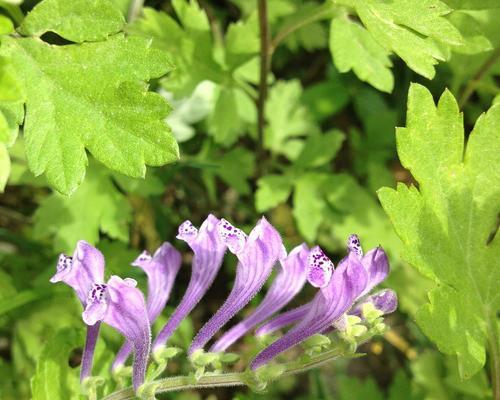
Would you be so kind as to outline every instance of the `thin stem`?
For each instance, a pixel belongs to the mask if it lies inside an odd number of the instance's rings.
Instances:
[[[258,163],[260,166],[264,158],[264,139],[265,117],[265,104],[267,96],[268,87],[267,86],[267,79],[270,67],[269,40],[269,27],[267,13],[267,0],[257,0],[259,22],[260,34],[260,72],[259,95],[257,103],[257,107],[258,119],[257,123],[258,143],[257,153]]]
[[[496,314],[492,309],[487,315],[487,327],[489,342],[489,350],[490,364],[491,378],[493,398],[495,400],[500,400],[500,348],[498,332],[497,325],[497,319]]]
[[[132,0],[129,10],[128,17],[128,22],[130,23],[137,19],[141,13],[144,4],[144,0]]]
[[[481,80],[487,73],[491,68],[500,58],[500,47],[495,49],[492,53],[481,66],[475,74],[468,83],[468,84],[464,90],[460,99],[459,104],[461,110],[475,91],[479,85]]]
[[[248,372],[240,372],[238,373],[207,374],[200,378],[197,382],[193,382],[193,378],[189,376],[182,376],[167,378],[147,383],[146,385],[150,385],[155,386],[155,393],[161,393],[175,391],[194,389],[234,386],[242,386],[247,384]],[[305,372],[338,358],[343,355],[341,350],[337,349],[333,349],[313,357],[305,363],[292,362],[284,364],[285,369],[283,374],[279,377],[289,376]],[[102,400],[130,400],[135,398],[134,392],[132,388],[127,388],[108,395]]]

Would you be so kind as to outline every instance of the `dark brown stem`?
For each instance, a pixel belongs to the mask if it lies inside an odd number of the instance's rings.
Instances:
[[[262,162],[265,157],[264,150],[264,139],[265,117],[265,104],[267,96],[268,87],[267,86],[267,78],[270,67],[269,46],[270,42],[269,31],[269,27],[267,13],[267,0],[257,0],[260,34],[260,73],[259,94],[257,102],[257,111],[258,115],[257,126],[258,139],[257,148],[257,154],[258,176],[261,175]]]
[[[481,80],[498,60],[500,57],[500,47],[495,49],[485,62],[481,66],[476,73],[471,79],[468,84],[465,88],[460,99],[459,104],[460,109],[462,109],[470,98],[477,88]]]

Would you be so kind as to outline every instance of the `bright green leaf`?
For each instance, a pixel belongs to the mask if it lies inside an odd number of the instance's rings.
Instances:
[[[178,146],[163,120],[170,108],[158,94],[148,92],[145,84],[141,82],[165,74],[170,66],[168,56],[150,46],[150,42],[144,38],[115,35],[105,42],[87,43],[79,45],[51,46],[36,39],[23,39],[5,38],[0,52],[10,57],[26,91],[26,121],[24,127],[28,165],[35,175],[46,173],[48,182],[57,190],[65,194],[71,193],[83,179],[87,162],[86,149],[109,168],[134,177],[144,177],[146,165],[161,165],[176,160],[178,156]]]
[[[354,7],[361,21],[376,41],[384,48],[395,53],[404,60],[409,67],[421,75],[430,79],[434,78],[435,72],[434,65],[446,58],[435,42],[441,43],[446,46],[463,44],[463,39],[459,31],[444,17],[453,10],[438,0],[425,0],[421,1],[405,0],[395,0],[389,3],[381,0],[336,0],[337,3]]]
[[[392,65],[388,51],[378,44],[369,32],[356,22],[351,21],[345,14],[333,19],[331,23],[329,44],[331,53],[335,64],[339,71],[345,73],[352,69],[359,79],[369,83],[379,90],[387,92],[391,92],[394,85],[394,79],[390,68]]]
[[[5,145],[1,143],[0,144],[0,192],[3,192],[10,174],[10,170],[11,166],[10,159],[8,152]]]
[[[380,190],[379,197],[397,232],[403,241],[405,259],[423,273],[439,282],[439,286],[429,294],[429,303],[423,306],[417,315],[417,320],[422,329],[438,346],[443,353],[457,355],[461,378],[468,378],[478,372],[485,364],[487,341],[492,329],[487,323],[494,320],[500,306],[498,291],[500,271],[497,267],[500,250],[498,235],[492,240],[490,236],[497,223],[497,215],[500,208],[499,170],[492,167],[500,163],[498,148],[500,144],[498,127],[500,123],[500,107],[494,106],[479,118],[469,138],[464,156],[464,133],[462,117],[455,100],[449,92],[444,93],[436,106],[428,90],[418,85],[413,85],[408,96],[407,126],[397,130],[398,153],[403,166],[409,169],[419,184],[419,189],[399,184],[397,190],[385,188]]]
[[[59,331],[56,335],[52,337],[44,347],[38,360],[35,374],[31,381],[32,395],[33,400],[73,399],[79,394],[78,370],[69,368],[68,365],[70,354],[76,348],[81,346],[84,340],[83,331],[72,328],[66,328]]]
[[[9,34],[13,32],[14,31],[14,27],[13,23],[10,19],[3,15],[0,15],[0,35]]]
[[[56,33],[66,39],[75,42],[93,41],[104,40],[107,36],[119,32],[122,28],[125,22],[124,18],[120,10],[115,7],[114,3],[108,0],[44,0],[36,5],[33,9],[26,17],[19,28],[19,33],[25,36],[40,36],[48,31]]]

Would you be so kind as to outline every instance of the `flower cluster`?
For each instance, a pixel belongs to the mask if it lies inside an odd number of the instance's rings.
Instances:
[[[132,264],[144,270],[148,279],[148,291],[146,300],[133,279],[113,276],[104,282],[104,258],[100,251],[84,241],[79,241],[72,257],[60,255],[56,272],[50,282],[62,281],[74,289],[83,306],[82,319],[88,327],[82,362],[81,380],[91,376],[92,359],[102,321],[118,331],[126,339],[112,366],[115,371],[125,365],[130,354],[134,353],[132,382],[136,391],[143,384],[150,353],[159,354],[164,350],[170,337],[203,297],[212,284],[221,266],[227,249],[238,258],[234,285],[225,302],[197,333],[188,351],[191,357],[204,349],[206,345],[260,290],[277,264],[278,271],[261,304],[247,317],[227,331],[211,345],[210,352],[223,352],[239,339],[258,326],[256,333],[258,337],[293,324],[286,333],[261,351],[249,365],[254,370],[267,363],[281,353],[315,335],[335,330],[343,331],[347,329],[349,315],[362,318],[366,304],[382,315],[396,310],[397,298],[392,290],[384,290],[369,296],[370,291],[386,277],[389,271],[388,258],[380,246],[364,255],[357,235],[350,235],[347,244],[347,254],[336,267],[318,246],[311,249],[305,244],[299,245],[287,254],[279,232],[263,217],[248,235],[225,220],[209,215],[199,229],[188,220],[180,225],[177,238],[186,242],[194,254],[190,281],[184,296],[156,338],[151,344],[151,325],[163,310],[168,299],[181,264],[181,255],[170,243],[165,243],[152,255],[144,251]],[[307,282],[319,291],[310,302],[294,309],[275,315],[286,306]]]

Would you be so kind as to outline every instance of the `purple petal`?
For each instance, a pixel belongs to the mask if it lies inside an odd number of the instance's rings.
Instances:
[[[315,246],[311,251],[308,258],[307,279],[312,286],[320,288],[327,286],[331,278],[333,272],[334,266],[332,262],[325,254],[319,246]]]
[[[136,281],[132,279],[122,279],[117,276],[112,276],[106,284],[95,284],[89,293],[86,308],[83,314],[84,321],[91,326],[93,322],[102,321],[114,328],[132,343],[135,355],[133,366],[133,375],[132,379],[135,390],[144,382],[147,363],[149,355],[151,339],[150,325],[147,313],[146,305],[143,294],[136,286]]]
[[[209,351],[216,352],[223,351],[257,325],[287,305],[302,288],[306,279],[306,267],[309,250],[305,243],[293,249],[285,259],[280,260],[282,266],[263,300],[251,315],[227,331],[212,347]]]
[[[255,332],[257,336],[261,336],[272,333],[287,326],[296,322],[304,318],[308,311],[310,307],[310,303],[309,303],[293,309],[282,313],[273,318],[262,325],[258,328]]]
[[[253,370],[266,363],[281,353],[311,336],[324,331],[336,320],[343,314],[352,307],[353,302],[365,288],[368,280],[367,274],[364,268],[355,254],[352,251],[348,256],[341,261],[334,272],[328,285],[320,290],[310,304],[310,309],[304,318],[288,332],[258,354],[251,364]]]
[[[61,281],[65,283],[74,289],[82,304],[86,304],[87,294],[94,283],[102,283],[104,278],[104,258],[101,252],[87,242],[79,241],[72,257],[61,254],[58,261],[56,274],[49,281],[55,283]]]
[[[230,226],[225,220],[219,223],[220,236],[226,241],[231,242],[230,249],[234,251],[239,261],[236,271],[235,283],[231,292],[222,306],[201,329],[194,339],[189,350],[189,355],[201,348],[239,311],[250,301],[261,288],[269,276],[276,261],[283,256],[284,248],[279,234],[266,219],[262,218],[246,240],[239,229]]]
[[[104,278],[104,258],[101,252],[88,243],[82,240],[78,242],[72,257],[61,254],[58,261],[56,274],[49,281],[53,283],[62,281],[74,289],[84,308],[87,302],[87,295],[94,283],[102,283]],[[99,324],[91,324],[95,326],[87,326],[87,332],[86,341],[82,358],[82,363],[80,375],[81,380],[90,375],[93,361],[93,356],[99,331]]]
[[[147,275],[148,279],[148,286],[147,307],[148,317],[151,324],[155,321],[165,306],[170,295],[173,285],[181,264],[181,255],[170,243],[165,242],[158,248],[153,257],[145,251],[131,264],[143,269]],[[126,341],[119,351],[113,363],[112,368],[114,370],[125,363],[133,348],[132,343]]]
[[[393,290],[389,289],[385,289],[367,297],[359,302],[353,309],[349,314],[360,316],[362,315],[362,310],[364,305],[369,303],[373,304],[374,307],[385,315],[393,312],[397,309],[398,303],[397,294]]]
[[[385,280],[389,273],[389,264],[387,256],[385,252],[381,247],[377,247],[367,252],[361,261],[366,270],[368,274],[368,282],[367,286],[361,295],[362,296],[368,293],[376,286],[384,280]]]
[[[164,345],[176,329],[182,320],[189,314],[211,286],[221,266],[226,248],[225,244],[218,235],[217,228],[219,221],[215,216],[209,215],[198,231],[189,221],[184,222],[179,228],[178,238],[187,242],[194,253],[191,278],[187,289],[180,303],[167,322],[153,343],[153,350],[156,350]]]
[[[99,333],[100,326],[100,322],[99,322],[91,326],[87,324],[87,329],[81,364],[80,377],[81,382],[87,377],[91,375],[92,366],[93,362],[93,357]]]

